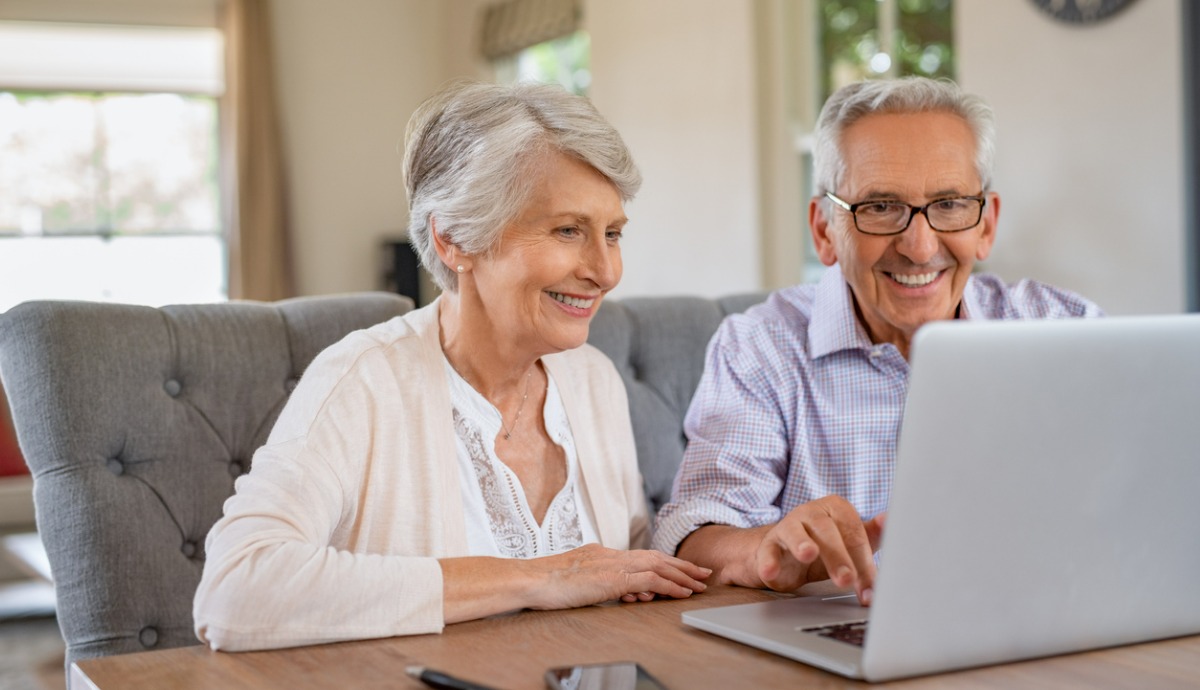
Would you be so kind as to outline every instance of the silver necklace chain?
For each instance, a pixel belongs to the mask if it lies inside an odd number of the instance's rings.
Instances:
[[[533,370],[531,368],[526,377],[526,384],[523,396],[521,402],[518,407],[512,426],[505,425],[502,412],[500,414],[501,424],[505,432],[503,438],[509,440],[519,421],[526,401],[528,396]],[[498,407],[496,411],[500,412]]]

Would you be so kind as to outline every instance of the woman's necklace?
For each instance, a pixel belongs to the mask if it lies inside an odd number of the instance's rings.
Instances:
[[[504,430],[504,439],[509,440],[518,423],[526,401],[527,400],[533,368],[531,368],[526,377],[526,384],[523,396],[521,402],[518,407],[512,426],[507,426],[504,422],[503,413],[500,413],[501,423]],[[498,407],[496,411],[500,412]]]

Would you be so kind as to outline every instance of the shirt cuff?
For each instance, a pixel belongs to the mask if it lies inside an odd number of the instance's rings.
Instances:
[[[676,553],[680,543],[693,532],[704,525],[718,524],[741,528],[755,527],[766,523],[754,523],[746,514],[720,502],[704,499],[694,499],[681,503],[672,503],[665,506],[659,514],[651,544],[652,548],[672,555]]]

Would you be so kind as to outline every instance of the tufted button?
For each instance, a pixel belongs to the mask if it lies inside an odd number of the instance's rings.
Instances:
[[[175,379],[168,379],[163,386],[166,393],[171,397],[177,397],[180,393],[182,389],[181,383]]]
[[[197,550],[195,542],[188,540],[183,542],[181,550],[184,556],[190,559],[196,555]]]
[[[237,460],[234,460],[229,462],[228,468],[230,475],[236,478],[244,474],[245,470],[243,463]]]
[[[285,380],[285,391],[290,394],[296,387],[300,379],[293,377]]]
[[[156,628],[150,626],[146,626],[138,633],[138,638],[143,647],[148,648],[156,646],[159,640],[159,634]]]
[[[113,474],[119,476],[124,473],[124,463],[119,459],[115,458],[111,458],[106,461],[106,468]]]

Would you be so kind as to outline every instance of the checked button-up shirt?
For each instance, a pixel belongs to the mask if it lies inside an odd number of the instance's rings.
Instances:
[[[775,522],[796,506],[833,493],[847,499],[865,519],[886,510],[891,489],[896,443],[907,389],[908,363],[893,344],[873,344],[856,316],[850,290],[836,265],[815,284],[798,285],[775,292],[764,303],[724,321],[709,344],[704,373],[684,421],[688,445],[674,484],[672,500],[659,511],[653,547],[672,554],[687,534],[708,523],[751,528]],[[959,318],[983,319],[1075,318],[1102,315],[1099,307],[1077,295],[1030,279],[1007,285],[994,275],[974,274],[965,286]]]

